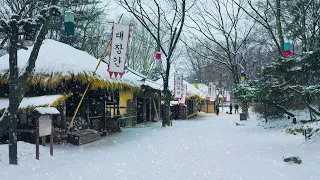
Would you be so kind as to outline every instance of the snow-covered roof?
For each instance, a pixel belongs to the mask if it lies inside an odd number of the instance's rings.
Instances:
[[[35,73],[60,73],[63,75],[84,73],[91,74],[95,69],[98,62],[96,58],[85,52],[74,48],[66,44],[50,39],[46,39],[40,49],[35,68]],[[107,70],[107,64],[101,63],[98,69],[96,74],[101,78],[109,82],[119,82],[130,85],[135,86],[139,86],[143,84],[141,79],[145,78],[145,76],[131,69],[126,70],[126,73],[124,74],[122,79],[113,77],[110,76]],[[20,70],[24,69],[27,63],[29,57],[32,50],[31,46],[27,51],[22,49],[18,51],[18,66]],[[5,56],[0,57],[0,72],[9,69],[8,55],[3,55]],[[147,79],[145,82],[145,84],[155,89],[160,89],[160,85],[159,85],[152,81]]]
[[[203,98],[207,98],[206,97],[200,90],[195,87],[194,86],[194,85],[187,82],[188,81],[183,80],[183,84],[186,84],[187,86],[187,96],[190,96],[197,95]],[[169,77],[169,89],[173,94],[174,86],[174,75],[173,75]],[[162,85],[163,84],[163,80],[162,78],[160,79],[155,82]]]
[[[209,97],[208,88],[210,88],[206,85],[201,83],[199,85],[198,83],[198,88],[202,93],[202,97]]]
[[[37,107],[39,108],[35,108],[35,112],[36,111],[42,115],[49,115],[56,114],[60,114],[60,113],[56,108],[52,107]]]
[[[163,89],[161,85],[149,79],[144,75],[128,67],[127,68],[126,72],[123,76],[123,80],[124,79],[128,80],[137,85],[142,85],[144,84],[154,89],[162,90]],[[145,81],[144,82],[141,80],[145,79]]]
[[[39,73],[44,72],[51,73],[51,72],[55,73],[57,72],[61,73],[65,75],[72,73],[76,74],[84,72],[91,73],[95,68],[97,64],[97,59],[85,52],[74,48],[66,44],[50,39],[46,39],[40,49],[35,68],[35,73]],[[27,51],[22,49],[18,51],[18,65],[19,69],[24,69],[27,63],[29,57],[33,47],[29,47]],[[0,70],[4,70],[9,69],[8,59],[10,55],[5,55],[0,58],[1,65]],[[101,63],[101,64],[97,72],[97,74],[103,77],[109,77],[107,70],[107,65]]]
[[[29,106],[42,106],[49,105],[49,106],[53,104],[56,100],[63,96],[64,95],[46,95],[46,96],[28,97],[24,97],[19,107],[20,108],[26,108]],[[0,98],[0,109],[3,109],[8,107],[9,103],[9,99],[5,98]]]

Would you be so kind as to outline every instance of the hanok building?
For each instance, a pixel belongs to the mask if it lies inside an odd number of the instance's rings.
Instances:
[[[123,76],[124,79],[128,80],[136,85],[140,87],[139,91],[124,90],[120,91],[120,103],[121,113],[127,125],[132,127],[138,124],[148,122],[159,121],[161,118],[160,114],[161,110],[161,94],[162,86],[153,81],[149,79],[145,76],[135,71],[130,68],[127,68],[126,72]]]
[[[128,114],[128,109],[132,109],[129,114],[135,123],[139,123],[142,120],[138,117],[141,113],[137,113],[139,108],[139,97],[149,98],[149,92],[153,91],[158,92],[151,87],[155,83],[143,83],[141,77],[134,79],[130,79],[131,75],[128,71],[122,79],[110,78],[107,69],[107,65],[103,63],[100,65],[95,76],[91,75],[98,62],[98,60],[87,53],[76,49],[68,45],[49,39],[44,41],[39,53],[34,72],[28,80],[28,88],[25,100],[34,99],[26,105],[20,106],[21,110],[25,115],[21,115],[19,119],[18,128],[21,132],[25,129],[34,129],[34,124],[31,120],[29,125],[25,127],[25,122],[31,119],[33,109],[40,106],[51,107],[55,107],[62,113],[54,123],[55,135],[64,135],[69,124],[74,114],[80,100],[87,86],[90,83],[89,89],[81,105],[77,114],[75,114],[75,120],[71,130],[74,131],[81,131],[81,129],[92,129],[104,135],[111,131],[121,131],[120,125],[125,126],[120,122],[124,115]],[[7,106],[9,91],[9,74],[8,55],[0,57],[0,98],[3,105],[0,108],[0,116]],[[18,50],[18,66],[21,72],[26,64],[32,48],[26,50]],[[148,105],[142,106],[151,108],[151,102],[154,102],[157,96],[153,96]],[[147,108],[144,108],[143,113],[153,114],[152,110],[149,112]],[[151,120],[152,117],[147,116],[142,121]],[[159,109],[159,100],[156,100],[156,109]],[[131,106],[128,102],[134,102]],[[51,97],[50,102],[46,100]],[[25,116],[27,120],[22,120]],[[147,91],[142,93],[143,89]]]
[[[183,80],[183,84],[187,84],[187,91],[185,103],[184,105],[178,104],[178,101],[177,101],[173,99],[174,87],[174,77],[172,74],[169,79],[169,90],[171,91],[172,95],[172,100],[170,104],[171,108],[171,114],[172,119],[188,119],[193,117],[197,115],[200,109],[200,107],[201,101],[206,100],[206,95],[197,89],[194,85],[187,82],[188,81]],[[159,84],[163,84],[163,79],[158,79],[160,80],[156,81]]]

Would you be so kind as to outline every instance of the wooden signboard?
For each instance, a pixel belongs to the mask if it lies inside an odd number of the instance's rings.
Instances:
[[[53,156],[53,128],[52,115],[60,114],[60,113],[56,108],[50,107],[46,107],[48,108],[36,108],[35,110],[37,118],[36,123],[36,159],[39,160],[39,138],[45,136],[50,135],[50,155]]]

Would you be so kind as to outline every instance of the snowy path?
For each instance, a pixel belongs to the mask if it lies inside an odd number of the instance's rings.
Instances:
[[[110,180],[123,179],[136,179],[161,180],[173,179],[178,180],[197,179],[201,180],[240,179],[246,180],[273,179],[320,179],[319,164],[320,166],[319,149],[315,144],[309,144],[308,147],[304,147],[302,136],[287,135],[278,129],[265,129],[257,124],[255,118],[245,122],[241,121],[244,126],[235,126],[239,119],[238,115],[228,115],[224,114],[220,116],[203,114],[195,120],[173,121],[173,127],[162,129],[160,123],[153,123],[146,127],[136,128],[126,128],[123,132],[108,136],[99,141],[83,146],[55,146],[53,158],[49,156],[49,148],[41,147],[40,161],[34,160],[34,145],[19,142],[19,163],[17,167],[8,165],[7,145],[0,145],[0,180],[6,179],[15,180],[20,179],[27,180],[36,179],[95,180],[106,179]],[[303,161],[301,165],[291,164],[285,164],[281,158],[287,155],[293,155],[300,156]]]

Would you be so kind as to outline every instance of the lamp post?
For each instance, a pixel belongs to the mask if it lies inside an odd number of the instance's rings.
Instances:
[[[249,107],[248,102],[247,100],[243,100],[242,103],[242,113],[240,113],[240,120],[247,120],[248,112],[248,105]],[[241,82],[244,83],[245,83],[246,77],[246,75],[244,71],[241,71],[240,78],[241,76]]]
[[[240,78],[241,78],[241,82],[244,83],[246,79],[246,75],[244,71],[241,71]]]
[[[194,86],[198,89],[199,86],[198,79],[195,79],[195,83]]]

